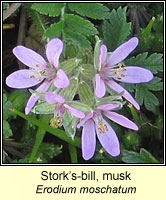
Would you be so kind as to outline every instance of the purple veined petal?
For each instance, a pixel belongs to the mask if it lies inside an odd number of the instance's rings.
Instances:
[[[46,69],[47,64],[43,57],[39,55],[39,54],[32,50],[28,48],[22,46],[18,46],[13,49],[13,51],[14,55],[23,63],[27,66],[33,68],[35,68],[39,66],[44,69],[45,67]]]
[[[25,110],[25,114],[28,115],[31,110],[40,97],[39,95],[33,94],[32,94],[29,99],[26,105]],[[51,81],[45,81],[35,90],[39,92],[43,92],[47,91],[51,84]]]
[[[63,43],[60,39],[56,38],[51,40],[50,40],[46,47],[46,53],[49,63],[55,67],[55,68],[58,67],[59,63],[59,58],[62,52],[63,48]]]
[[[120,147],[118,139],[116,134],[110,125],[103,119],[101,120],[103,121],[99,123],[102,123],[102,126],[97,123],[95,124],[97,135],[98,138],[101,144],[106,151],[112,156],[114,156],[114,157],[119,155],[120,153]]]
[[[124,43],[114,50],[108,60],[107,65],[108,66],[112,66],[117,64],[124,60],[137,46],[139,42],[138,38],[134,37],[132,38],[128,41]]]
[[[64,103],[65,101],[63,97],[59,95],[54,92],[47,92],[45,95],[45,99],[47,102],[47,103],[51,104]]]
[[[101,105],[96,107],[97,109],[102,110],[111,110],[119,107],[121,105],[119,104],[104,104],[106,105]]]
[[[102,98],[105,94],[106,90],[104,80],[99,76],[101,75],[97,74],[95,76],[96,87],[95,90],[95,94],[98,98]]]
[[[107,47],[105,45],[101,45],[100,50],[99,63],[99,70],[100,72],[101,68],[105,61],[107,56]]]
[[[55,87],[60,88],[67,88],[68,87],[70,83],[69,79],[66,74],[62,69],[59,69],[57,72],[56,76],[54,80],[54,83]]]
[[[81,122],[77,124],[77,128],[79,128],[84,125],[85,122],[93,117],[93,113],[89,113],[89,115],[88,113],[82,121],[81,119]]]
[[[129,102],[138,110],[140,110],[140,106],[139,105],[131,95],[130,93],[117,83],[115,81],[111,80],[110,80],[108,81],[107,82],[108,86],[113,90],[119,93],[124,92],[122,96]]]
[[[86,123],[84,125],[82,133],[82,139],[81,137],[82,143],[82,155],[85,160],[88,160],[93,157],[94,153],[95,153],[96,143],[96,137],[95,128],[93,120],[89,119],[91,120],[86,121]]]
[[[138,131],[137,130],[139,129],[137,125],[133,122],[127,118],[122,115],[119,114],[114,112],[108,111],[103,111],[104,115],[110,119],[111,120],[119,124],[124,127],[134,130]]]
[[[6,79],[6,83],[9,87],[16,88],[26,88],[34,86],[40,83],[44,79],[39,80],[39,79],[38,75],[37,75],[35,70],[34,70],[22,69],[24,70],[20,70],[16,71],[9,75]]]
[[[123,68],[125,70],[127,70],[122,72],[124,76],[119,79],[115,76],[113,78],[119,81],[127,83],[139,83],[148,82],[152,80],[153,79],[153,75],[151,71],[150,70],[139,67],[133,66],[128,66]]]
[[[81,111],[70,106],[66,104],[64,104],[64,106],[67,110],[68,109],[69,112],[73,115],[78,118],[84,118],[85,116],[85,114]]]

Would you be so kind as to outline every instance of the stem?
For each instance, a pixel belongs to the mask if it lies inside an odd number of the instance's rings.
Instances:
[[[36,138],[31,154],[29,159],[29,163],[33,163],[35,157],[38,151],[41,144],[46,133],[46,130],[41,128],[38,128],[37,135],[36,133]],[[48,115],[42,115],[40,118],[41,122],[45,122],[48,123],[50,118]]]
[[[78,163],[77,150],[78,149],[74,146],[70,144],[68,144],[70,156],[71,158],[71,163]]]
[[[79,147],[80,149],[80,138],[76,137],[75,137],[73,141],[71,138],[66,135],[65,131],[63,131],[63,130],[50,127],[49,125],[44,122],[42,122],[31,116],[25,115],[21,112],[15,109],[13,109],[12,112],[13,112],[19,116],[30,122],[35,125],[43,129],[53,135],[75,146],[75,147]]]

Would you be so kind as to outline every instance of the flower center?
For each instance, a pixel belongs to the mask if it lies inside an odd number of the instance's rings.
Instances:
[[[120,80],[124,77],[126,76],[125,73],[127,70],[127,69],[123,67],[122,63],[118,63],[120,64],[114,66],[108,67],[103,68],[102,73],[102,78],[104,79],[108,79],[108,77],[115,77]]]
[[[56,70],[52,67],[49,65],[45,68],[44,68],[37,64],[35,70],[34,68],[30,68],[30,70],[34,70],[36,72],[35,74],[30,76],[30,78],[35,78],[39,80],[40,81],[41,81],[45,78],[49,79],[50,80],[54,79],[54,78],[56,75]]]
[[[104,124],[102,120],[99,120],[98,123],[98,130],[100,134],[103,134],[109,131],[107,125],[105,123]]]
[[[58,116],[56,116],[50,120],[50,126],[54,128],[58,128],[62,127],[63,123],[62,125],[62,117],[61,117],[57,115]]]

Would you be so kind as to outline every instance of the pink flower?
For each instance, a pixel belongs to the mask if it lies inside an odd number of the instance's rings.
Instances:
[[[16,57],[23,63],[29,67],[29,69],[27,69],[19,70],[9,75],[6,79],[6,83],[9,87],[16,88],[28,88],[37,85],[43,81],[44,79],[44,82],[38,87],[36,91],[40,92],[44,92],[47,91],[53,81],[55,87],[60,88],[65,88],[69,86],[69,80],[67,76],[63,70],[62,69],[58,69],[59,63],[59,58],[62,52],[63,48],[63,42],[56,38],[54,39],[53,39],[47,44],[46,49],[46,53],[49,63],[46,62],[44,58],[39,55],[39,54],[28,48],[22,46],[18,46],[13,49],[13,52]],[[27,103],[25,110],[25,113],[28,114],[39,98],[39,96],[34,94],[33,93]]]
[[[98,72],[95,76],[95,80],[96,84],[95,89],[95,95],[99,98],[103,97],[105,95],[106,89],[105,83],[112,89],[117,92],[119,93],[124,92],[123,97],[136,107],[135,108],[139,110],[140,108],[139,104],[135,101],[133,97],[124,88],[114,81],[114,80],[127,83],[139,83],[148,82],[153,79],[153,75],[150,70],[135,66],[124,66],[123,68],[121,62],[135,49],[138,44],[138,38],[134,37],[128,41],[121,45],[116,49],[114,50],[108,59],[107,58],[107,48],[105,45],[101,45],[100,50],[99,61]]]
[[[113,110],[120,106],[119,104],[108,104],[104,105],[98,106],[96,108],[96,112],[90,113],[77,125],[77,129],[83,126],[82,137],[82,153],[84,160],[88,160],[93,157],[95,151],[96,145],[96,134],[101,144],[106,151],[112,156],[118,156],[120,153],[120,146],[117,135],[110,125],[109,125],[107,121],[103,119],[102,114],[109,118],[111,120],[127,128],[133,129],[134,130],[138,130],[138,126],[136,124],[125,117],[115,112],[108,110]]]

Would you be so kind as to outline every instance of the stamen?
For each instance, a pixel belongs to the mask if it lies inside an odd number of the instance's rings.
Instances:
[[[120,68],[123,66],[122,63],[119,63],[118,66]]]
[[[103,134],[109,131],[107,125],[102,122],[104,121],[101,120],[99,121],[98,122],[98,127],[99,125],[98,129],[99,133]]]
[[[58,128],[62,127],[63,123],[62,125],[62,118],[60,116],[56,116],[56,117],[51,119],[50,122],[50,126],[54,128]]]

